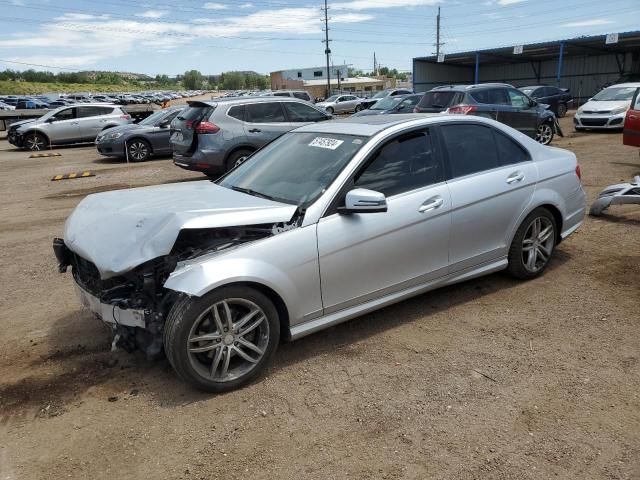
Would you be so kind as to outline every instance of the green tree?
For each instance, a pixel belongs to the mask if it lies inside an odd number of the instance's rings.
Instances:
[[[203,81],[203,75],[197,70],[192,70],[185,72],[182,82],[186,89],[193,90],[200,89],[202,85]]]

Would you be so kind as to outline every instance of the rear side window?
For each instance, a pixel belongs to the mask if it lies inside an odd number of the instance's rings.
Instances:
[[[444,179],[441,165],[437,156],[434,151],[432,142],[428,130],[409,133],[385,144],[375,153],[373,158],[367,165],[356,177],[354,183],[355,187],[369,189],[384,193],[387,197],[438,183]]]
[[[236,119],[242,121],[244,120],[245,108],[244,104],[239,106],[234,106],[230,108],[227,114],[231,117]]]
[[[307,101],[311,100],[310,99],[310,97],[308,93],[304,92],[293,92],[293,96],[296,98]]]
[[[457,92],[453,91],[431,91],[426,93],[425,93],[420,102],[418,107],[425,108],[438,108],[445,109],[452,105],[453,105]]]
[[[498,131],[494,130],[494,135],[496,143],[500,165],[503,166],[524,162],[530,160],[530,157],[523,147],[522,147],[513,140],[509,138],[505,135]]]
[[[213,112],[214,108],[210,106],[192,106],[188,108],[178,116],[178,119],[188,122],[197,122],[209,117]]]
[[[467,124],[455,124],[453,125],[443,125],[441,128],[443,139],[447,150],[452,179],[495,168],[499,166],[498,155],[493,133],[489,127]]]
[[[85,107],[78,107],[77,112],[77,117],[82,118],[105,115],[110,114],[114,111],[113,107],[96,107],[89,106]]]
[[[274,96],[284,97],[288,97],[290,96],[288,92],[277,92],[272,95]]]
[[[273,123],[284,122],[286,121],[284,113],[282,108],[280,102],[271,102],[267,103],[250,104],[246,106],[246,121],[252,123]]]
[[[328,117],[314,108],[304,104],[292,102],[284,102],[283,105],[291,122],[314,122],[326,120]]]

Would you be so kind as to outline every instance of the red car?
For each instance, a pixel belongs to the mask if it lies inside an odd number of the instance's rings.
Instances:
[[[627,112],[623,128],[623,144],[631,146],[640,147],[640,92],[637,92],[632,100],[631,106]]]

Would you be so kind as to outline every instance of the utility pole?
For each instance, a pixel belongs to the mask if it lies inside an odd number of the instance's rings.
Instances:
[[[438,11],[436,23],[436,56],[439,56],[440,52],[440,8],[438,5]]]
[[[373,60],[374,60],[373,65],[373,75],[376,76],[377,76],[377,67],[376,54],[374,51]]]
[[[324,0],[324,18],[325,28],[324,27],[325,34],[325,40],[322,42],[325,43],[325,50],[327,70],[327,99],[331,94],[331,87],[330,80],[331,76],[330,67],[330,57],[331,51],[329,45],[330,39],[329,41],[328,12],[328,0]]]

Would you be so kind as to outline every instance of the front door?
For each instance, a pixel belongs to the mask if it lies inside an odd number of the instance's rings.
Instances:
[[[506,256],[512,234],[530,202],[537,180],[537,168],[525,149],[500,131],[484,125],[459,124],[441,126],[442,137],[445,145],[450,172],[449,186],[452,202],[452,216],[450,253],[450,272],[456,272],[501,258]]]
[[[66,109],[60,110],[52,119],[46,130],[49,137],[53,143],[62,143],[77,139],[79,133],[78,122],[76,117],[77,111],[77,107],[72,107]]]
[[[244,130],[249,143],[256,148],[260,148],[276,138],[292,129],[292,124],[287,121],[281,102],[273,101],[275,102],[264,102],[246,105]]]
[[[381,213],[362,213],[347,215],[331,212],[318,223],[318,247],[324,312],[327,314],[424,283],[447,274],[451,201],[440,156],[429,130],[421,129],[392,139],[379,148],[352,179],[349,188],[364,188],[384,193],[387,198],[388,211]]]
[[[508,93],[512,109],[508,112],[507,119],[501,120],[506,124],[516,129],[532,138],[535,138],[538,126],[538,115],[537,108],[525,94],[515,89],[508,89]]]
[[[640,89],[638,89],[632,101],[631,107],[627,112],[625,119],[623,133],[623,144],[631,146],[640,147]]]

